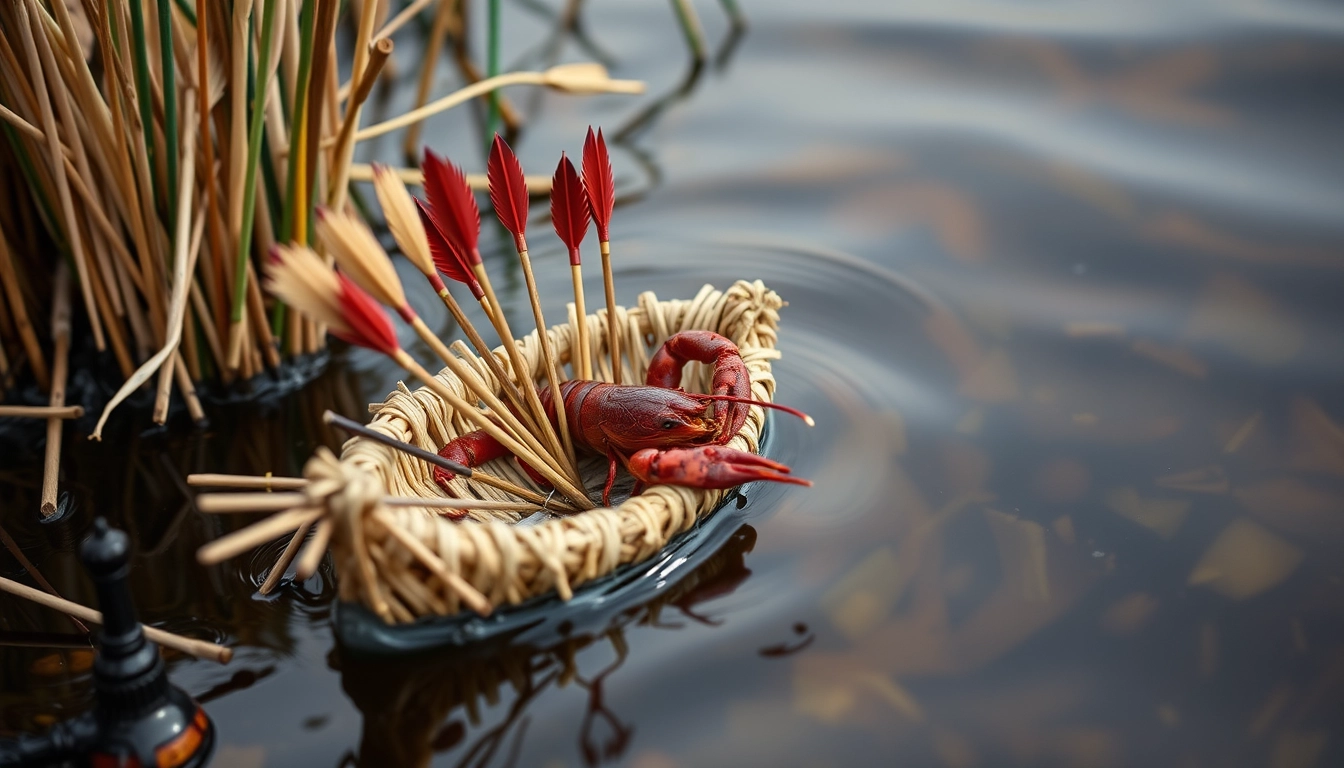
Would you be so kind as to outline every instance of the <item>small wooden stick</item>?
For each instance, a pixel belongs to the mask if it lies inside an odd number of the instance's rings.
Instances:
[[[571,267],[575,301],[575,307],[578,336],[576,349],[571,350],[571,364],[576,377],[585,380],[593,379],[591,364],[591,352],[585,303],[585,297],[582,285],[581,265],[572,263]]]
[[[271,571],[258,590],[260,594],[267,595],[272,592],[297,554],[309,531],[312,527],[312,523],[307,523],[299,527],[282,553],[272,567]]]
[[[515,502],[488,500],[450,498],[442,497],[397,497],[389,496],[382,499],[383,504],[390,507],[418,507],[448,509],[475,509],[505,511],[535,511],[542,508],[540,505],[529,502]]]
[[[47,419],[78,419],[84,415],[84,408],[79,405],[54,407],[50,406],[28,406],[0,405],[0,417]]]
[[[64,261],[59,261],[56,273],[51,324],[54,347],[50,398],[49,403],[52,408],[64,407],[66,381],[68,376],[68,366],[70,335],[70,284],[69,273]],[[56,513],[57,487],[59,474],[63,424],[61,418],[49,418],[47,424],[47,436],[40,510],[43,517],[47,518]]]
[[[102,614],[98,611],[58,597],[53,596],[0,576],[0,590],[93,624],[102,625]],[[198,658],[216,661],[221,664],[229,663],[233,655],[232,649],[205,641],[184,637],[150,626],[141,624],[147,638],[164,647],[172,648]]]
[[[227,487],[252,489],[257,488],[269,490],[286,490],[302,488],[307,486],[310,482],[305,478],[289,477],[254,476],[204,473],[188,474],[187,485],[195,487]]]
[[[390,39],[383,39],[372,45],[371,54],[348,103],[343,121],[336,142],[336,154],[338,165],[335,171],[336,177],[333,181],[326,199],[329,205],[338,210],[344,201],[346,187],[349,181],[349,159],[352,155],[354,133],[357,128],[362,107],[393,50],[394,46]],[[342,164],[339,159],[345,159]]]
[[[308,505],[311,501],[308,495],[300,492],[284,493],[220,493],[202,494],[196,497],[195,502],[200,512],[214,514],[275,512]]]
[[[271,513],[308,505],[312,499],[305,493],[264,493],[216,493],[202,494],[196,497],[197,508],[203,513],[212,514],[255,513]],[[517,502],[439,497],[402,497],[386,496],[381,501],[387,506],[420,506],[430,508],[455,509],[483,509],[507,511],[530,511],[540,509],[540,505],[530,502]]]
[[[197,552],[197,560],[202,565],[208,566],[217,564],[316,520],[323,514],[325,510],[318,508],[304,507],[281,512],[248,527],[234,532],[213,541],[199,548]]]
[[[322,556],[326,553],[335,525],[333,520],[329,517],[319,520],[315,532],[303,549],[296,568],[296,579],[305,580],[315,573],[321,562]]]
[[[455,474],[470,478],[474,476],[474,470],[419,447],[390,437],[359,423],[328,410],[322,416],[324,423],[336,426],[346,431],[374,441],[395,449],[426,462],[445,469]]]

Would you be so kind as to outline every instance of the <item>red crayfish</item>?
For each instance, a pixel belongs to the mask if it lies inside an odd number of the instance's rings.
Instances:
[[[812,482],[790,475],[790,467],[752,453],[724,447],[744,425],[751,405],[776,408],[812,422],[805,414],[784,406],[751,399],[749,375],[736,345],[726,338],[710,331],[684,331],[671,336],[650,361],[645,386],[617,385],[591,380],[571,380],[560,385],[569,430],[575,445],[606,455],[609,463],[602,499],[607,505],[619,462],[642,484],[668,484],[710,489],[730,488],[749,481],[762,480],[810,486]],[[507,454],[506,448],[480,429],[449,441],[438,455],[472,468]],[[682,368],[689,360],[714,365],[711,395],[688,393],[680,388]],[[540,391],[541,400],[553,424],[557,418],[552,392],[547,388]],[[433,477],[444,488],[456,475],[437,467]]]

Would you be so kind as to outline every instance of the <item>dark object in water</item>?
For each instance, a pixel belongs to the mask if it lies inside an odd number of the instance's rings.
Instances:
[[[94,665],[95,705],[93,711],[57,725],[45,734],[0,742],[0,766],[37,766],[87,756],[93,765],[121,765],[145,768],[194,768],[205,765],[214,749],[214,729],[207,715],[186,693],[170,685],[157,645],[145,638],[133,604],[127,580],[129,569],[129,539],[124,532],[111,528],[103,518],[96,519],[92,535],[81,546],[81,559],[94,581],[105,624],[99,634],[101,643]]]

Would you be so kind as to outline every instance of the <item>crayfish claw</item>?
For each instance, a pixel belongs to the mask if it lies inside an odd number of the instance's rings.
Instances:
[[[718,446],[704,446],[663,450],[647,449],[636,452],[629,461],[630,472],[639,480],[651,484],[666,484],[708,489],[726,489],[754,481],[766,481],[811,486],[811,481],[793,476],[788,466],[750,452]]]

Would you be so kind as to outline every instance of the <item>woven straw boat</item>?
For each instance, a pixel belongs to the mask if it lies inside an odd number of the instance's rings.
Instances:
[[[580,585],[608,575],[621,566],[646,560],[717,507],[729,492],[656,485],[612,508],[600,508],[517,526],[522,513],[476,510],[458,522],[431,508],[383,506],[382,496],[444,497],[426,462],[359,436],[346,443],[339,459],[323,450],[304,468],[312,488],[338,488],[325,503],[335,522],[331,545],[342,601],[361,603],[388,623],[409,623],[422,617],[454,615],[482,597],[492,606],[512,605],[553,592],[567,600]],[[638,308],[616,310],[626,383],[643,381],[651,354],[672,334],[687,330],[713,330],[737,343],[752,380],[752,398],[771,402],[775,385],[770,363],[780,356],[775,347],[781,297],[758,282],[739,281],[724,292],[706,284],[692,300],[660,301],[651,291],[640,295]],[[476,427],[426,387],[413,391],[401,385],[382,403],[371,405],[373,430],[432,451]],[[612,379],[606,344],[606,311],[588,316],[595,378]],[[728,446],[757,452],[765,418],[764,408],[752,407],[746,423]],[[561,364],[569,362],[577,334],[572,307],[570,323],[548,330]],[[460,477],[451,484],[454,497],[514,500],[499,491]],[[483,470],[531,488],[537,488],[510,458],[485,464]],[[707,365],[689,364],[682,385],[689,391],[706,392],[711,372]],[[459,341],[453,347],[490,388],[500,391],[488,368]],[[518,342],[531,369],[540,370],[541,349],[535,332]],[[437,377],[469,401],[473,399],[463,383],[445,369]],[[506,371],[509,363],[502,347],[494,351]]]

